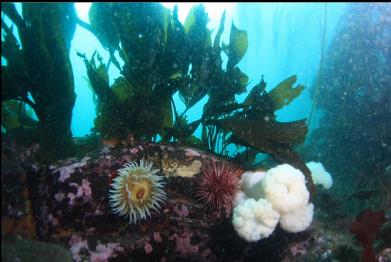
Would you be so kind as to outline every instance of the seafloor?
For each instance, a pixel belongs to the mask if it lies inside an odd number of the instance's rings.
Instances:
[[[11,141],[3,141],[1,149],[2,167],[1,173],[2,189],[2,261],[26,261],[33,256],[39,261],[50,261],[55,256],[57,261],[308,261],[359,261],[362,251],[360,244],[346,229],[350,227],[351,220],[325,221],[316,218],[324,215],[322,210],[316,210],[312,225],[305,232],[294,234],[285,232],[278,227],[271,236],[254,243],[249,243],[239,237],[233,228],[231,221],[232,217],[219,216],[205,211],[204,207],[193,197],[193,181],[199,170],[199,165],[211,159],[222,161],[214,156],[194,149],[173,145],[149,143],[117,146],[119,147],[102,146],[80,158],[70,158],[47,165],[41,164],[37,158],[38,143],[26,148]],[[150,219],[141,221],[136,224],[129,224],[127,220],[112,213],[108,204],[108,192],[113,174],[126,162],[143,159],[151,160],[168,182],[165,186],[168,198],[162,208],[160,214],[154,213]],[[391,248],[384,245],[379,248],[375,247],[378,261],[390,261]],[[390,241],[390,222],[382,228],[377,237],[384,242]],[[325,198],[325,193],[319,192],[316,197]]]

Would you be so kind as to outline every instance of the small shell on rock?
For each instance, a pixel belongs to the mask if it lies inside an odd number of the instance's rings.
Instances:
[[[177,160],[177,159],[170,158],[166,155],[165,154],[162,158],[161,163],[162,161],[162,166],[163,174],[167,176],[175,175],[176,172],[175,172],[178,167],[179,167],[179,163]]]
[[[183,165],[179,166],[176,170],[176,176],[185,177],[192,177],[196,174],[200,172],[200,169],[202,165],[201,161],[197,160],[195,160],[190,164],[192,165]]]

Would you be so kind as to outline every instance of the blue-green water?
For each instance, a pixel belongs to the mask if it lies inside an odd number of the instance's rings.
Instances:
[[[239,28],[248,31],[249,47],[239,66],[249,77],[251,82],[247,88],[247,92],[264,76],[270,89],[282,80],[296,73],[300,82],[308,87],[306,91],[287,108],[280,110],[277,114],[279,120],[284,121],[305,118],[310,114],[311,100],[309,93],[310,88],[313,84],[319,67],[320,53],[322,41],[322,32],[324,24],[325,4],[315,3],[297,3],[287,4],[275,3],[253,4],[236,4],[232,3],[227,5],[227,18],[225,24],[225,30],[222,38],[227,44],[229,40],[229,34],[232,20]],[[82,27],[77,26],[70,55],[73,66],[77,98],[73,113],[72,126],[72,131],[75,136],[83,136],[89,133],[92,126],[95,113],[92,93],[83,77],[86,73],[83,61],[76,55],[76,51],[86,53],[89,58],[96,49],[106,62],[109,58],[108,54],[93,35]],[[331,40],[335,34],[336,26],[346,7],[345,3],[328,3],[325,48],[329,46]],[[225,9],[224,4],[205,4],[206,11],[211,13],[208,28],[212,30],[212,38],[216,34],[222,13]],[[207,99],[206,97],[187,113],[189,120],[197,120],[200,116],[200,112]],[[88,23],[88,13],[89,4],[85,3],[75,4],[80,17]],[[183,23],[192,4],[179,3],[179,18]],[[111,84],[119,72],[112,66],[109,71]],[[184,110],[184,104],[175,95],[178,111]],[[238,101],[243,101],[247,93],[236,96]]]
[[[131,254],[137,259],[156,261],[186,259],[182,251],[195,261],[252,261],[259,254],[265,255],[265,261],[289,261],[299,256],[298,261],[366,261],[389,261],[391,186],[391,3],[220,3],[104,4],[92,3],[45,4],[7,3],[2,5],[2,159],[6,164],[2,171],[2,199],[2,218],[7,220],[1,237],[20,228],[6,219],[18,219],[31,212],[38,222],[29,228],[37,228],[37,240],[57,243],[71,250],[73,260],[90,259],[94,261],[113,261],[97,256],[111,256],[115,250],[122,255],[118,261]],[[258,236],[237,229],[241,223],[235,208],[242,204],[233,193],[215,206],[224,206],[228,219],[199,221],[198,200],[186,199],[194,184],[175,180],[167,195],[172,198],[162,217],[172,212],[178,221],[189,223],[186,217],[194,215],[194,224],[213,223],[213,231],[191,232],[170,220],[165,225],[184,229],[182,237],[190,241],[189,234],[197,235],[190,243],[179,245],[177,231],[163,231],[153,219],[149,227],[122,227],[118,236],[109,239],[114,231],[99,231],[106,226],[80,229],[80,221],[73,216],[89,220],[90,213],[107,215],[109,222],[121,223],[110,211],[106,190],[114,178],[112,173],[126,162],[139,160],[143,157],[155,164],[158,176],[192,172],[196,177],[209,172],[207,161],[219,159],[241,167],[239,171],[223,165],[221,172],[239,174],[240,182],[223,177],[207,190],[201,187],[201,194],[219,194],[226,184],[237,183],[241,193],[253,200],[266,192],[266,182],[254,185],[246,171],[256,180],[278,167],[286,174],[293,170],[279,164],[287,163],[295,168],[308,197],[298,209],[304,212],[290,227],[280,221],[274,233],[260,241]],[[319,186],[314,170],[307,164],[312,161],[320,162],[331,175],[325,186]],[[121,236],[136,235],[141,248],[128,245],[126,253],[116,243],[126,246]],[[24,186],[32,193],[32,208],[26,208]],[[202,237],[220,241],[215,244],[192,245]],[[90,247],[88,255],[79,253],[84,237]],[[82,198],[88,208],[75,209],[74,199]],[[308,222],[308,231],[287,229]],[[278,219],[288,213],[283,208],[273,215]],[[143,189],[136,194],[137,201],[150,191]],[[175,206],[180,201],[176,194],[184,198],[187,205]],[[250,214],[243,228],[254,223]],[[159,249],[161,232],[166,247]],[[71,200],[64,206],[58,204],[65,198]],[[173,171],[164,165],[172,161]],[[99,245],[107,237],[106,248]],[[244,241],[259,241],[251,246]],[[201,247],[206,255],[196,254]],[[93,224],[101,218],[92,217]],[[292,233],[285,236],[281,229]],[[166,197],[163,188],[159,195]]]

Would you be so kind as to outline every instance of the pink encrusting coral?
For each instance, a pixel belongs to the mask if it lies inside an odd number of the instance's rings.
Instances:
[[[60,202],[65,199],[65,197],[64,193],[60,192],[58,193],[56,193],[54,197],[55,197],[56,201]]]
[[[201,167],[202,174],[196,178],[195,196],[207,207],[218,213],[225,213],[227,217],[232,209],[235,196],[240,188],[240,178],[243,171],[227,162],[217,162],[211,161]]]
[[[69,200],[68,204],[69,206],[73,206],[74,204],[74,199],[76,198],[75,194],[71,193],[69,193],[68,192],[67,197]]]
[[[95,212],[94,210],[94,215],[98,215],[96,216],[102,215],[104,214],[103,210],[103,206],[102,204],[98,204],[96,207]]]
[[[87,201],[91,199],[92,191],[90,185],[90,181],[89,183],[88,179],[82,179],[82,181],[81,185],[80,185],[76,183],[69,183],[70,186],[76,188],[76,194],[72,193],[71,192],[67,194],[67,197],[69,200],[68,204],[71,206],[74,204],[74,200],[79,198],[83,198],[84,201]]]
[[[74,261],[78,262],[82,261],[82,259],[80,255],[80,251],[83,249],[89,250],[88,249],[88,247],[87,240],[82,240],[82,238],[81,237],[76,235],[72,235],[70,241],[69,240],[69,245],[71,246],[70,250]]]
[[[82,162],[75,163],[58,168],[53,171],[54,173],[59,172],[60,172],[60,175],[58,181],[63,183],[65,180],[69,179],[72,173],[74,173],[75,169],[78,168],[84,167],[87,163],[88,160],[90,160],[90,157],[85,157],[80,161]]]
[[[143,247],[144,250],[147,255],[151,253],[153,250],[153,248],[150,242],[151,240],[151,238],[149,237],[144,237],[136,241],[137,246],[139,247]]]
[[[134,148],[129,149],[129,152],[133,154],[137,154],[139,152],[139,148],[136,147]]]
[[[109,258],[113,258],[117,256],[116,252],[124,252],[124,249],[118,244],[120,243],[109,243],[105,244],[98,244],[96,247],[96,251],[94,252],[90,252],[90,261],[93,262],[105,262],[109,261]]]
[[[87,198],[91,197],[92,191],[90,185],[90,181],[89,183],[88,179],[82,179],[82,183],[81,187],[83,192],[83,195]]]
[[[187,217],[189,213],[189,212],[186,206],[185,205],[181,205],[181,208],[180,209],[175,206],[173,210],[179,217]]]
[[[153,234],[153,238],[155,242],[159,243],[163,240],[162,239],[159,232],[154,232]]]
[[[199,247],[200,246],[191,244],[191,239],[193,235],[193,234],[190,230],[186,230],[180,235],[179,235],[175,233],[170,239],[171,240],[175,240],[176,244],[175,249],[175,251],[179,252],[181,255],[185,256],[198,253],[199,251]]]
[[[30,158],[32,156],[38,152],[40,148],[40,145],[36,143],[33,144],[20,154],[20,160],[23,162],[27,162]],[[14,146],[16,146],[15,144]]]
[[[201,156],[201,154],[193,149],[188,148],[190,149],[185,149],[185,155],[188,157],[196,157]]]
[[[146,242],[144,246],[144,251],[145,249],[146,254],[150,254],[153,250],[152,245],[151,246],[150,242]]]
[[[96,247],[95,251],[90,251],[88,245],[87,240],[83,240],[80,236],[76,235],[72,235],[69,244],[71,246],[70,250],[72,255],[73,260],[77,262],[81,261],[85,261],[89,254],[89,261],[94,262],[105,262],[109,261],[109,258],[113,258],[117,257],[118,253],[124,252],[124,248],[118,243],[110,243],[104,244],[98,243]],[[83,255],[80,254],[83,249]]]
[[[49,214],[48,219],[49,223],[53,226],[55,226],[59,225],[59,223],[58,219],[51,214]]]

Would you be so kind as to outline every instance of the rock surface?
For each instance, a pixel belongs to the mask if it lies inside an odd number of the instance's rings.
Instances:
[[[310,261],[307,259],[343,259],[346,253],[351,257],[359,258],[360,249],[352,236],[347,232],[341,235],[340,229],[326,223],[319,223],[316,219],[307,231],[297,234],[289,234],[277,227],[271,236],[254,243],[248,243],[237,235],[231,223],[232,215],[228,217],[221,216],[205,208],[196,198],[193,191],[195,178],[199,175],[201,166],[210,161],[226,161],[215,156],[191,148],[153,143],[116,147],[103,146],[79,158],[70,158],[47,165],[42,164],[37,157],[38,145],[34,144],[29,147],[22,147],[6,140],[2,145],[2,164],[1,168],[2,190],[2,239],[7,240],[9,236],[20,235],[27,239],[37,240],[57,244],[59,249],[53,248],[54,252],[63,252],[62,248],[69,250],[73,261],[130,261],[173,261],[257,261],[260,257],[264,261]],[[157,174],[164,177],[167,198],[159,213],[155,212],[146,220],[140,221],[136,224],[129,224],[127,219],[114,214],[108,204],[108,196],[111,182],[117,172],[125,163],[142,159],[152,161],[155,168],[161,171]],[[18,242],[5,242],[6,246],[2,246],[2,250],[12,246],[5,258],[16,258],[16,253],[30,255],[46,246],[38,242]],[[389,251],[383,249],[384,257],[389,256]],[[36,257],[45,259],[46,253]],[[64,261],[68,261],[69,255],[64,255]]]
[[[70,251],[64,248],[54,244],[41,242],[39,241],[25,239],[18,237],[14,237],[12,238],[2,239],[1,248],[1,261],[7,262],[16,261],[31,261],[42,262],[53,261],[54,257],[56,262],[72,262],[72,259]]]

